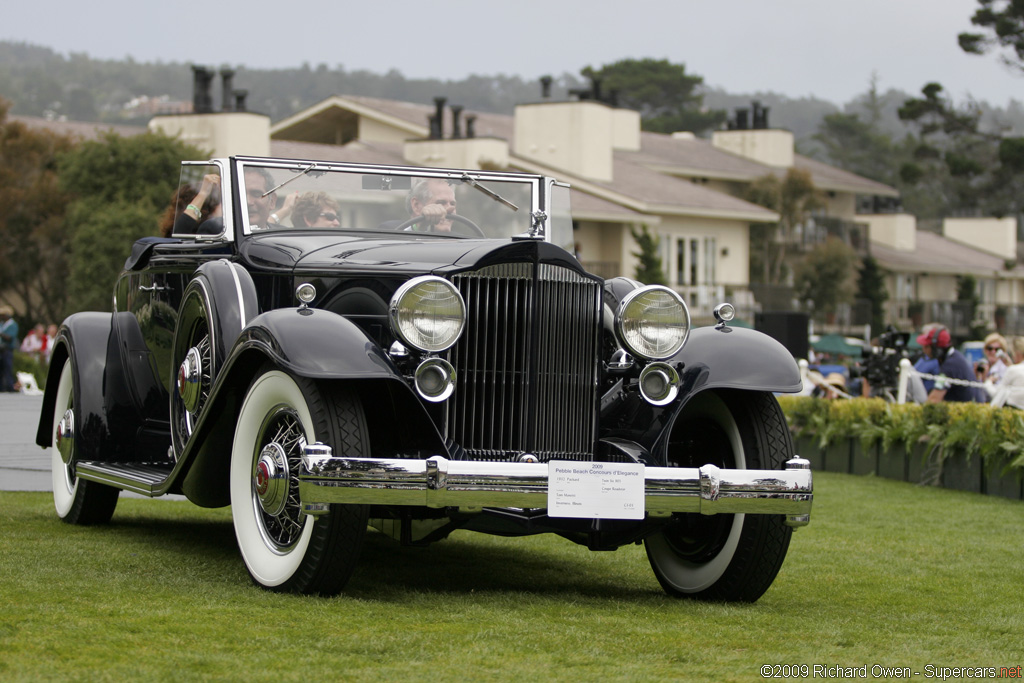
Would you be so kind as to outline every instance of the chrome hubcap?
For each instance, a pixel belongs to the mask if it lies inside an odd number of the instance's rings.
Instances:
[[[253,488],[260,506],[263,511],[272,516],[280,515],[284,509],[287,500],[289,489],[289,467],[286,454],[283,448],[274,441],[264,446],[257,461],[253,475]]]
[[[56,446],[62,460],[66,465],[70,462],[74,449],[74,417],[72,409],[67,409],[57,426],[56,435]]]
[[[197,347],[191,347],[187,353],[178,371],[177,390],[185,408],[190,413],[195,413],[198,407],[202,393],[202,357],[200,351]]]

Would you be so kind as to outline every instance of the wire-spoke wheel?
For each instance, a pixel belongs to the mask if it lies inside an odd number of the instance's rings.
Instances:
[[[58,384],[52,424],[52,435],[50,451],[53,495],[56,511],[61,520],[67,523],[81,525],[100,524],[110,521],[118,501],[119,489],[94,482],[81,480],[75,474],[75,453],[78,413],[74,404],[74,369],[69,358],[63,366]]]
[[[304,444],[320,441],[334,447],[336,451],[356,455],[368,454],[365,419],[359,398],[344,389],[266,368],[253,381],[246,395],[238,419],[232,450],[230,481],[232,515],[239,548],[251,577],[257,584],[272,590],[303,593],[335,594],[343,588],[355,566],[366,528],[367,508],[361,505],[331,505],[329,514],[317,517],[303,515],[299,498],[298,473]]]
[[[707,600],[754,602],[763,594],[775,579],[787,552],[792,530],[781,515],[719,514],[715,515],[677,514],[661,531],[644,539],[648,558],[659,582],[669,595]],[[713,464],[723,468],[754,469],[780,469],[792,453],[792,442],[784,417],[775,398],[769,393],[735,391],[718,394],[707,392],[698,395],[687,406],[673,432],[685,435],[685,443],[670,457],[672,466],[691,467]]]
[[[196,281],[190,285],[183,298],[173,346],[174,375],[172,379],[171,396],[171,408],[172,440],[175,457],[180,455],[193,432],[200,416],[209,398],[217,368],[213,348],[212,316],[205,287],[202,282]]]

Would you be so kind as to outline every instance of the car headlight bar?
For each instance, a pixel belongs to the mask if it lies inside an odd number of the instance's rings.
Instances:
[[[680,295],[666,286],[652,285],[633,290],[623,298],[616,314],[616,329],[620,341],[628,351],[639,357],[650,360],[662,360],[670,357],[679,351],[687,340],[691,324],[688,308]]]
[[[421,276],[404,283],[395,293],[389,305],[389,320],[393,333],[409,346],[424,352],[433,353],[444,351],[454,345],[462,333],[466,318],[466,308],[464,300],[454,285],[442,278],[434,276]]]

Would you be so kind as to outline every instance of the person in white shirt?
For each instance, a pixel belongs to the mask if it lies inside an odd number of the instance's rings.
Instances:
[[[1006,369],[999,384],[995,386],[990,405],[998,407],[1006,405],[1018,408],[1024,409],[1024,362],[1024,337],[1015,337],[1012,341],[1012,351],[1014,363]]]

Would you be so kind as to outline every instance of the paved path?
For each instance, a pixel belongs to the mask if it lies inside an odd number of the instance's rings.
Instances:
[[[33,396],[15,393],[0,393],[0,490],[15,491],[51,491],[50,461],[47,452],[35,444],[35,437],[43,396]]]
[[[51,468],[48,452],[34,443],[42,404],[42,395],[33,396],[17,393],[0,393],[0,491],[52,491]],[[167,495],[158,499],[183,500],[183,495]],[[138,494],[122,492],[122,496],[141,498]]]

